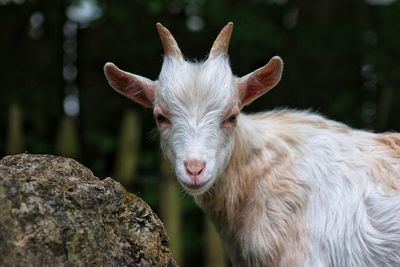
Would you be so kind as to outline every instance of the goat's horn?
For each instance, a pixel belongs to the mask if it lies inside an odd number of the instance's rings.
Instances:
[[[211,47],[209,58],[213,58],[220,55],[227,55],[228,51],[229,44],[233,28],[233,23],[229,22],[221,31],[216,39],[213,44],[212,49]]]
[[[168,29],[164,27],[161,23],[157,23],[156,25],[162,42],[165,56],[171,56],[179,59],[183,59],[183,57],[178,45],[176,41]]]

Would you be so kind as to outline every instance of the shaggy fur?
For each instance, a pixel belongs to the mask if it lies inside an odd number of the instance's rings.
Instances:
[[[378,134],[356,130],[313,113],[288,110],[279,110],[251,115],[239,114],[240,109],[268,91],[278,83],[282,70],[282,61],[276,56],[265,66],[239,79],[232,74],[226,52],[233,24],[228,24],[220,34],[212,49],[212,57],[205,61],[196,63],[185,61],[172,35],[162,25],[157,24],[166,52],[159,79],[154,82],[139,76],[123,72],[110,63],[105,65],[105,74],[111,86],[120,93],[146,106],[152,106],[160,133],[162,149],[174,167],[178,180],[189,194],[193,195],[197,203],[210,217],[220,233],[233,266],[308,267],[389,267],[400,266],[400,133]],[[195,177],[189,175],[184,163],[190,161],[204,163],[205,169]]]
[[[380,138],[397,139],[400,135],[385,136],[353,130],[343,125],[306,112],[284,110],[252,115],[242,115],[238,122],[235,147],[230,163],[208,194],[196,197],[199,204],[211,217],[219,229],[227,247],[228,252],[235,266],[398,266],[400,259],[400,199],[399,188],[400,160],[392,146],[393,142],[381,142]]]

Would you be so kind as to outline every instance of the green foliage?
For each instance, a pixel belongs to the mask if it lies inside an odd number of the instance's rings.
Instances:
[[[205,256],[206,262],[206,266],[221,267],[222,267],[226,266],[227,260],[225,256],[223,245],[221,240],[215,228],[215,227],[209,219],[206,219],[206,238],[207,236],[206,245],[206,251]]]
[[[56,139],[55,150],[57,155],[68,157],[76,159],[79,159],[80,150],[79,146],[79,142],[78,135],[76,127],[76,123],[74,119],[69,117],[65,117],[61,119],[61,123],[58,135]]]
[[[182,232],[181,203],[179,195],[179,190],[178,185],[175,180],[171,169],[165,159],[162,159],[161,162],[162,181],[160,185],[160,215],[170,239],[171,246],[171,250],[175,260],[178,264],[182,264]]]
[[[24,151],[24,146],[23,125],[23,121],[21,108],[17,104],[12,104],[9,109],[8,124],[8,130],[6,144],[6,154],[11,155],[21,153]]]
[[[128,185],[134,181],[136,174],[139,158],[140,158],[139,143],[141,135],[141,127],[139,119],[136,113],[129,109],[124,115],[121,125],[121,129],[117,151],[115,168],[114,172],[115,174],[114,176],[116,180],[120,182],[124,185]]]

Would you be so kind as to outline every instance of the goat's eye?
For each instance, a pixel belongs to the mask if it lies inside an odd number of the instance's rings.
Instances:
[[[228,119],[229,122],[231,123],[235,123],[237,120],[237,114],[233,114],[235,115],[231,115]]]
[[[168,119],[164,116],[161,114],[157,114],[155,118],[156,118],[157,123],[161,124],[162,123],[168,122]]]
[[[227,118],[222,122],[222,126],[225,128],[229,128],[233,127],[236,123],[237,122],[238,114],[234,114],[232,115]]]

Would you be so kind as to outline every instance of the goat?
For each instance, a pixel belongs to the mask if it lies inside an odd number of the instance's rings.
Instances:
[[[227,53],[233,26],[230,22],[223,28],[214,42],[207,60],[195,63],[185,60],[173,36],[165,27],[158,22],[157,26],[164,50],[164,58],[159,78],[155,81],[120,70],[113,63],[106,63],[104,69],[108,82],[116,91],[146,107],[152,108],[161,139],[161,148],[173,166],[179,182],[211,219],[217,228],[233,266],[328,267],[377,267],[400,266],[400,133],[375,134],[370,132],[352,129],[345,125],[325,118],[317,114],[283,109],[249,115],[241,113],[241,109],[271,89],[279,82],[283,68],[282,60],[276,55],[266,65],[243,77],[237,77],[232,74]]]

